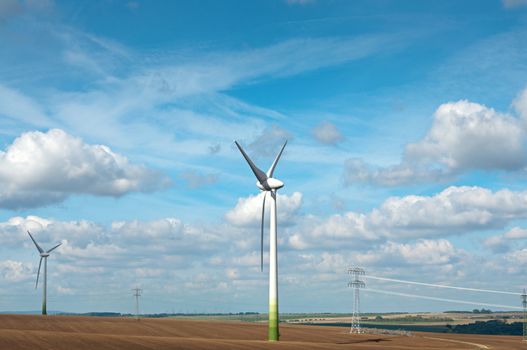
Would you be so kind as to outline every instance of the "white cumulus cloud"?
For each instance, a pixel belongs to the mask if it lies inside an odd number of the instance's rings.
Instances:
[[[484,240],[484,245],[494,251],[499,253],[509,251],[513,246],[515,242],[526,239],[527,237],[527,229],[519,227],[514,227],[504,233],[499,235],[492,236]]]
[[[126,157],[114,152],[108,146],[87,144],[80,139],[70,135],[59,129],[53,129],[45,133],[37,131],[24,133],[13,142],[4,152],[0,152],[0,182],[2,186],[0,190],[0,207],[9,209],[30,208],[60,202],[72,194],[87,194],[118,197],[130,192],[143,191],[152,191],[167,186],[169,182],[164,176],[143,166],[130,163]]]
[[[243,198],[239,198],[235,207],[227,212],[225,217],[228,222],[236,226],[247,226],[260,225],[262,208],[263,194],[259,194]],[[277,211],[278,219],[281,225],[291,224],[295,219],[302,204],[302,194],[299,192],[294,192],[291,196],[277,194]],[[269,211],[270,198],[266,198],[266,212],[268,217]]]
[[[527,191],[516,192],[505,189],[494,192],[480,187],[458,187],[452,186],[432,196],[420,196],[412,195],[388,198],[378,207],[367,213],[350,212],[333,215],[325,219],[310,217],[304,217],[299,226],[294,228],[292,233],[287,238],[288,246],[294,249],[305,249],[317,247],[330,247],[335,248],[345,246],[363,247],[366,242],[432,237],[441,237],[464,234],[470,232],[502,228],[515,220],[527,219]]]
[[[464,100],[453,103],[447,103],[440,106],[435,113],[433,125],[423,140],[414,144],[407,145],[405,157],[411,161],[438,163],[443,166],[454,171],[465,169],[494,169],[517,170],[525,166],[527,158],[525,152],[525,133],[519,120],[510,116],[498,113],[493,109]]]
[[[12,282],[18,282],[26,280],[33,277],[32,272],[32,265],[28,263],[10,260],[6,260],[4,261],[0,261],[0,275],[5,281]]]
[[[403,243],[387,242],[378,249],[369,251],[365,253],[357,254],[356,259],[359,264],[366,264],[370,266],[375,265],[392,265],[396,264],[423,265],[437,265],[446,264],[456,260],[459,253],[449,241],[444,239],[434,240],[429,240],[423,239],[416,242],[407,244]]]
[[[525,123],[521,119],[508,114],[503,114],[483,105],[463,100],[446,103],[438,107],[434,115],[433,123],[424,138],[417,142],[406,145],[402,161],[398,164],[385,167],[377,167],[366,163],[360,159],[351,159],[346,162],[344,178],[346,184],[364,182],[388,186],[393,186],[426,182],[445,181],[463,172],[477,170],[523,171],[527,164]],[[525,91],[513,103],[519,115],[526,112]]]

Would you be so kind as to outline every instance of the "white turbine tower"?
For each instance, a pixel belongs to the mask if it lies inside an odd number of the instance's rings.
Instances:
[[[42,311],[42,315],[47,315],[47,307],[46,303],[47,293],[47,259],[52,251],[61,245],[63,243],[60,243],[55,246],[47,251],[44,251],[38,244],[33,237],[29,231],[27,231],[31,239],[35,245],[40,255],[40,259],[37,276],[35,288],[36,289],[38,285],[40,270],[42,264],[42,260],[44,260],[44,271],[43,294]]]
[[[279,341],[279,330],[278,326],[279,322],[278,301],[278,286],[277,245],[276,195],[278,189],[282,188],[285,184],[281,181],[273,178],[273,173],[278,162],[287,143],[285,142],[268,171],[265,173],[257,167],[248,156],[237,141],[234,142],[249,165],[257,179],[256,185],[263,193],[262,215],[261,228],[261,270],[263,270],[263,232],[265,208],[265,202],[268,192],[271,196],[270,231],[269,272],[269,309],[268,332],[268,341]]]

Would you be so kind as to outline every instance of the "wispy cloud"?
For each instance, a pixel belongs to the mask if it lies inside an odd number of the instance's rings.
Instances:
[[[0,4],[0,20],[4,20],[18,13],[21,9],[20,3],[16,0],[5,0],[7,1],[2,1]]]
[[[273,125],[263,130],[262,130],[261,134],[256,137],[247,147],[252,153],[256,157],[262,156],[267,157],[275,157],[279,150],[286,140],[293,140],[293,135],[288,131],[283,128],[277,125]]]
[[[518,8],[519,7],[527,6],[527,0],[502,0],[503,6],[508,9]]]
[[[78,79],[78,66],[94,74],[88,88],[77,91],[43,89],[34,95],[38,83],[23,89],[5,85],[0,94],[0,100],[9,101],[4,106],[4,114],[10,118],[22,118],[35,127],[52,127],[59,125],[67,131],[93,142],[108,144],[123,150],[131,150],[146,157],[168,150],[182,157],[188,156],[189,149],[206,155],[211,142],[222,145],[230,144],[238,135],[256,135],[264,131],[275,118],[284,118],[278,112],[245,103],[226,95],[230,88],[263,80],[289,76],[351,61],[402,47],[407,44],[402,34],[369,35],[347,38],[291,39],[267,47],[221,52],[195,52],[189,55],[171,55],[155,60],[147,60],[114,42],[70,29],[62,27],[49,30],[49,39],[57,49],[47,54],[60,55],[59,60],[65,60],[66,67],[61,67],[63,76]],[[51,71],[47,62],[31,62],[32,67],[46,65],[46,72]],[[191,138],[194,145],[201,143],[199,147],[185,147]],[[129,138],[130,133],[144,140],[138,142]],[[192,123],[185,123],[184,119],[192,119]],[[23,111],[32,105],[30,112]],[[275,152],[272,148],[263,152]]]
[[[38,103],[18,90],[7,87],[0,84],[0,116],[21,122],[27,125],[38,127],[50,127],[54,123],[51,118],[49,118],[45,111],[43,106]]]
[[[53,0],[5,0],[0,3],[0,23],[16,16],[21,15],[25,13],[42,12],[49,11],[54,8],[55,5]]]
[[[315,3],[315,0],[286,0],[287,3],[291,5],[306,5],[310,4]]]
[[[344,140],[344,136],[334,124],[328,122],[324,122],[316,126],[312,131],[313,136],[316,140],[324,144],[334,145]]]
[[[218,180],[218,174],[201,174],[193,170],[189,170],[184,172],[179,175],[184,180],[185,180],[188,186],[193,189],[208,185],[215,184]]]

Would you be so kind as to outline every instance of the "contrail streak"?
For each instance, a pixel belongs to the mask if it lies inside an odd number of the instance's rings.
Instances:
[[[396,279],[366,275],[361,277],[372,279],[386,281],[401,283],[409,284],[426,286],[433,287],[453,289],[460,290],[480,292],[493,293],[512,295],[521,296],[521,293],[518,293],[506,291],[491,290],[483,289],[470,288],[464,287],[452,286],[437,284],[426,283],[411,281]]]
[[[509,305],[493,304],[477,302],[468,301],[452,299],[441,298],[425,296],[411,294],[394,292],[378,290],[369,288],[365,288],[364,291],[390,295],[393,295],[406,297],[417,298],[429,300],[440,301],[452,303],[465,304],[492,307],[510,309],[515,309],[522,310],[522,307],[510,306]]]

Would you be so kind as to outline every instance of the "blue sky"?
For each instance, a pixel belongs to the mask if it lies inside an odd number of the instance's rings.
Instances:
[[[69,311],[132,310],[131,287],[144,288],[144,311],[266,311],[267,274],[259,272],[258,219],[261,202],[252,174],[232,143],[237,138],[261,167],[266,169],[285,138],[290,141],[275,174],[286,184],[278,199],[281,309],[285,311],[348,311],[351,307],[346,271],[349,265],[361,265],[372,275],[489,289],[499,282],[501,289],[520,291],[527,256],[527,193],[525,186],[527,159],[527,2],[523,0],[483,1],[341,1],[303,0],[249,1],[98,1],[6,0],[0,4],[0,285],[0,310],[37,310],[41,292],[34,289],[38,257],[25,232],[29,228],[44,245],[64,243],[50,259],[50,309]],[[476,307],[364,293],[364,311],[441,310]],[[519,306],[518,298],[439,291],[371,280],[373,289]]]

